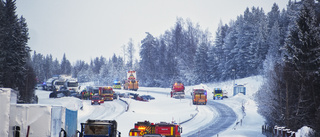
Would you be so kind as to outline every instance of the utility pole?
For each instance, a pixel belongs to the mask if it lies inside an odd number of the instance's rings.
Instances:
[[[233,86],[232,87],[236,86],[235,85],[235,69],[232,69],[234,75]]]

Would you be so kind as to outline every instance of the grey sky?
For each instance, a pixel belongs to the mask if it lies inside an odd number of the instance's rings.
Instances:
[[[220,21],[227,23],[232,19],[234,19],[245,11],[246,7],[262,7],[266,13],[270,11],[273,3],[277,3],[281,10],[286,7],[288,0],[16,0],[17,14],[26,18],[28,25],[30,37],[28,44],[35,51],[44,55],[51,54],[61,62],[64,52],[72,64],[77,60],[83,60],[88,63],[92,58],[103,56],[107,58],[111,57],[114,53],[118,56],[122,56],[122,46],[127,44],[130,38],[132,38],[136,47],[146,35],[145,32],[150,32],[153,36],[157,37],[174,26],[177,17],[181,17],[185,20],[189,18],[194,24],[198,23],[203,30],[208,29],[213,35]]]

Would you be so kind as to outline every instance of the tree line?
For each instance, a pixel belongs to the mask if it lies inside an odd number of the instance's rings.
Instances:
[[[0,0],[0,87],[12,88],[19,92],[18,97],[18,102],[33,102],[34,92],[35,78],[35,74],[31,65],[29,51],[30,53],[30,47],[26,46],[29,39],[29,35],[26,20],[23,16],[18,17],[15,10],[16,10],[15,1],[13,0],[5,0],[7,1]]]
[[[266,123],[272,126],[276,125],[283,126],[295,131],[306,125],[314,130],[311,136],[320,136],[320,78],[319,74],[320,64],[320,3],[313,0],[303,0],[300,2],[288,2],[287,11],[275,15],[286,16],[285,22],[288,22],[284,39],[281,36],[281,19],[276,19],[274,25],[270,29],[270,35],[273,41],[270,45],[266,59],[264,62],[264,75],[265,79],[263,84],[256,95],[256,100],[258,103],[258,112],[266,118]]]

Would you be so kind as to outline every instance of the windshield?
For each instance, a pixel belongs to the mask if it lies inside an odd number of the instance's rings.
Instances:
[[[215,93],[222,93],[222,90],[215,90]]]
[[[92,97],[92,100],[99,100],[100,99],[97,95],[96,97]]]
[[[114,92],[111,90],[103,90],[103,93],[112,94]]]
[[[68,82],[68,87],[78,87],[78,82]]]
[[[55,85],[64,85],[64,82],[60,82],[62,81],[58,82],[55,82]]]
[[[200,89],[198,89],[193,92],[197,93],[205,93],[207,91]]]

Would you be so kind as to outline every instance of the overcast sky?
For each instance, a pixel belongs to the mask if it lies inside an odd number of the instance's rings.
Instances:
[[[207,29],[214,34],[221,19],[224,24],[235,18],[245,11],[246,7],[262,7],[266,13],[270,11],[273,3],[277,3],[280,9],[286,8],[288,0],[17,0],[16,3],[18,17],[22,16],[26,19],[28,26],[30,39],[28,43],[29,47],[33,50],[44,55],[51,54],[55,60],[56,57],[60,62],[64,53],[73,65],[78,60],[82,60],[88,62],[96,57],[105,56],[108,60],[114,53],[118,56],[123,56],[122,50],[122,46],[127,44],[131,37],[137,50],[139,42],[146,37],[145,31],[157,37],[174,26],[177,17],[181,17],[185,20],[190,19],[194,24],[198,23],[203,30]]]

